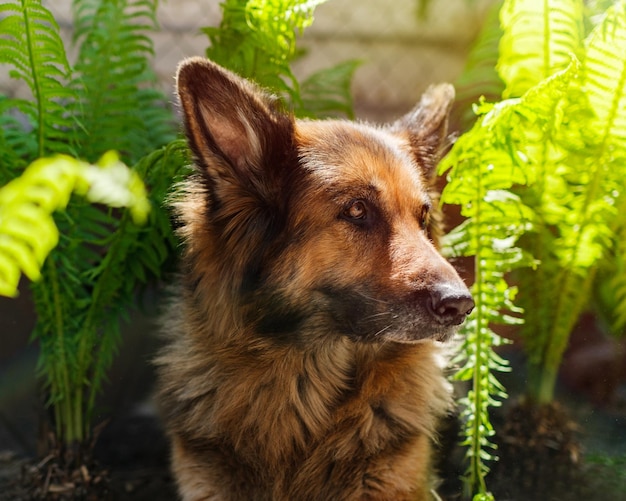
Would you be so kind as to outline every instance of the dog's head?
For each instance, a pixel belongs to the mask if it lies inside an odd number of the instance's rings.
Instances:
[[[471,295],[451,265],[442,258],[436,249],[436,202],[431,186],[434,170],[447,135],[447,119],[454,93],[449,84],[430,88],[415,109],[392,125],[380,128],[344,121],[299,121],[281,110],[276,100],[248,82],[206,60],[193,58],[180,65],[177,82],[189,143],[195,156],[198,172],[193,205],[182,203],[191,274],[214,274],[213,284],[220,283],[221,294],[230,294],[240,307],[243,320],[260,334],[297,342],[303,335],[347,335],[357,340],[411,342],[427,338],[447,339],[473,308]],[[196,276],[190,283],[199,284],[204,278]]]

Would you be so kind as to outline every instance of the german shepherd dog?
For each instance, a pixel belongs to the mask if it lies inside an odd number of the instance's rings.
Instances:
[[[215,500],[267,501],[424,500],[431,497],[431,445],[438,417],[448,412],[452,401],[442,369],[441,342],[448,340],[474,306],[470,293],[451,265],[437,252],[436,197],[430,184],[441,147],[447,140],[447,119],[454,93],[450,85],[431,86],[413,111],[389,126],[379,127],[339,120],[298,120],[282,110],[275,99],[251,83],[209,61],[195,58],[182,62],[177,75],[177,86],[190,148],[195,156],[196,170],[175,203],[185,245],[180,284],[164,324],[170,342],[158,356],[158,399],[172,448],[172,469],[184,501]]]

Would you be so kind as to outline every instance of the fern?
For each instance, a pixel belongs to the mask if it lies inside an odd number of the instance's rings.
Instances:
[[[626,225],[626,195],[623,180],[626,174],[626,54],[623,50],[626,34],[626,9],[623,2],[616,3],[582,43],[582,4],[569,1],[505,1],[502,10],[503,33],[498,68],[506,86],[505,95],[520,96],[479,110],[486,113],[476,126],[459,140],[444,164],[444,169],[453,165],[443,197],[444,202],[461,204],[463,214],[470,218],[450,234],[448,245],[454,255],[474,255],[476,271],[476,317],[471,319],[463,352],[466,362],[457,377],[473,380],[473,387],[464,401],[469,465],[467,479],[469,492],[488,496],[484,477],[488,469],[490,427],[487,413],[493,394],[503,397],[503,390],[491,375],[491,370],[506,367],[502,360],[483,354],[499,342],[481,322],[485,308],[490,322],[500,322],[503,311],[520,312],[512,303],[513,295],[502,275],[534,258],[537,266],[516,275],[519,285],[519,302],[524,310],[522,330],[531,371],[528,392],[539,403],[552,400],[557,371],[572,328],[590,299],[593,281],[600,263],[610,262],[614,271],[623,270],[620,234]],[[611,283],[618,293],[611,299],[617,313],[626,311],[626,278],[619,272]],[[490,262],[494,245],[515,257],[500,256],[500,269]],[[500,215],[488,220],[493,200],[509,203],[508,209],[499,208]],[[484,298],[484,276],[495,281],[488,290],[496,295]],[[474,175],[467,174],[464,164],[476,165]],[[571,64],[561,72],[566,57]],[[496,191],[489,182],[501,182]],[[622,316],[614,315],[617,327]],[[574,53],[583,59],[579,64]]]
[[[15,179],[30,161],[47,152],[70,151],[93,162],[106,148],[119,148],[127,163],[136,161],[174,137],[170,114],[160,93],[149,87],[154,78],[147,64],[153,46],[146,34],[155,27],[156,2],[148,0],[75,0],[76,34],[79,56],[74,68],[69,66],[54,17],[35,0],[0,5],[2,36],[0,40],[0,61],[13,67],[12,75],[27,82],[33,93],[33,100],[3,99],[0,103],[0,145],[7,145],[2,154],[7,163],[0,168],[2,183]],[[41,237],[43,247],[37,247],[37,261],[11,247],[12,255],[3,257],[3,270],[13,263],[8,276],[15,281],[17,265],[32,277],[42,276],[32,286],[37,318],[34,335],[41,348],[39,367],[50,395],[50,402],[55,413],[58,439],[67,446],[85,445],[90,433],[90,420],[95,397],[119,340],[119,318],[130,307],[137,284],[161,273],[166,261],[175,253],[171,230],[160,206],[164,196],[163,183],[169,183],[181,167],[182,154],[161,154],[172,162],[165,166],[154,160],[154,170],[165,177],[158,181],[144,170],[141,175],[152,182],[150,199],[153,207],[148,226],[139,227],[130,213],[96,206],[77,196],[62,201],[62,210],[55,213],[54,239]],[[16,111],[23,113],[33,125],[32,134],[9,115]],[[106,190],[118,191],[99,182],[93,185],[102,189],[101,198],[106,201]],[[167,151],[181,151],[172,145]],[[11,231],[17,231],[13,221]]]
[[[149,214],[148,224],[139,226],[127,213],[122,219],[116,232],[110,236],[107,253],[97,267],[87,272],[89,279],[95,285],[81,338],[84,350],[95,347],[91,360],[85,362],[85,372],[91,371],[91,378],[94,382],[89,388],[87,410],[92,413],[100,385],[112,360],[119,338],[119,322],[113,312],[126,310],[132,305],[137,288],[151,279],[163,277],[164,271],[172,266],[178,243],[171,230],[169,214],[162,205],[172,186],[189,173],[185,167],[191,163],[185,141],[178,140],[149,154],[133,167],[133,171],[150,185],[150,201],[152,208]],[[98,332],[107,332],[100,339],[99,347],[96,341]]]
[[[541,0],[506,0],[500,12],[503,35],[500,42],[500,57],[497,68],[506,86],[502,97],[518,97],[538,83],[564,68],[569,64],[572,54],[580,56],[579,52],[583,34],[583,0]]]
[[[115,155],[109,153],[102,158],[98,165],[91,165],[66,156],[39,159],[31,164],[22,175],[0,189],[0,295],[15,296],[21,272],[25,273],[31,281],[40,280],[40,271],[47,256],[58,242],[59,234],[51,215],[54,211],[66,208],[72,192],[85,196],[91,202],[103,203],[115,207],[130,207],[132,220],[140,224],[145,221],[149,208],[143,186],[138,176],[119,162]]]
[[[19,175],[28,163],[27,159],[36,157],[37,145],[35,136],[26,132],[19,120],[7,113],[8,114],[0,114],[0,186],[2,186]],[[0,97],[0,110],[3,110],[5,103],[9,109],[12,104],[12,100]]]
[[[572,204],[569,216],[559,227],[560,233],[558,258],[561,271],[558,284],[563,292],[556,304],[555,316],[548,343],[541,361],[543,372],[547,377],[539,391],[539,398],[552,398],[555,374],[577,318],[589,302],[594,277],[607,252],[617,243],[613,237],[620,226],[626,222],[626,214],[617,210],[621,200],[622,207],[626,196],[624,185],[626,174],[626,54],[623,49],[626,39],[626,3],[618,2],[606,12],[603,22],[598,25],[587,39],[584,64],[584,91],[595,114],[595,119],[585,131],[597,131],[595,149],[590,148],[585,160],[585,175],[581,182],[582,188]],[[619,276],[612,282],[617,291],[623,290],[626,278]],[[580,162],[576,162],[574,169],[580,169]],[[619,259],[620,253],[618,248],[616,255]]]
[[[298,111],[300,115],[308,115],[314,117],[326,117],[334,115],[343,115],[354,120],[352,96],[350,90],[350,85],[355,71],[361,63],[359,61],[351,60],[330,68],[321,70],[309,76],[301,85],[301,107]]]
[[[593,297],[593,305],[595,313],[600,319],[605,329],[612,335],[616,337],[624,337],[626,333],[626,221],[621,221],[621,225],[616,232],[612,251],[606,255],[600,267],[594,284]],[[626,197],[622,197],[621,206],[618,210],[618,214],[623,214],[626,209]]]
[[[27,116],[33,125],[37,146],[37,155],[42,156],[54,152],[69,152],[66,129],[73,129],[75,124],[65,109],[65,104],[74,100],[75,96],[67,84],[71,78],[71,71],[59,33],[59,27],[51,13],[37,0],[22,0],[18,2],[11,1],[0,5],[0,31],[3,35],[0,39],[0,63],[7,64],[13,68],[10,72],[11,77],[20,79],[27,83],[33,95],[33,101],[19,100],[9,100],[4,102],[3,112],[9,105],[17,108]]]
[[[352,116],[352,105],[350,95],[350,84],[353,73],[359,63],[351,61],[314,74],[301,86],[292,71],[290,64],[297,57],[296,38],[307,27],[311,25],[315,8],[328,0],[227,0],[221,4],[223,15],[220,27],[207,27],[202,30],[209,38],[211,44],[206,53],[207,57],[244,77],[252,80],[276,93],[300,116],[326,116],[339,113]]]
[[[600,139],[604,148],[608,151],[612,147],[619,149],[621,155],[626,147],[626,75],[626,57],[623,50],[626,39],[626,5],[625,1],[620,1],[607,11],[603,22],[594,29],[586,43],[585,62],[584,66],[585,74],[585,88],[591,105],[596,113],[601,133]]]
[[[223,17],[219,28],[208,27],[202,30],[209,36],[211,46],[206,50],[207,57],[247,78],[253,79],[261,85],[287,95],[291,99],[298,99],[298,82],[291,70],[290,63],[296,55],[295,41],[297,33],[311,24],[314,8],[327,0],[276,0],[268,2],[259,0],[228,0],[222,4]]]
[[[506,82],[509,89],[522,89],[525,81],[515,75],[541,74],[558,65],[548,65],[545,61],[558,61],[558,54],[577,52],[583,58],[582,81],[568,90],[568,99],[553,111],[558,121],[545,134],[540,148],[532,152],[534,185],[523,192],[524,199],[533,209],[537,217],[536,232],[525,240],[525,246],[541,263],[536,272],[520,275],[520,299],[527,312],[523,333],[531,371],[529,392],[539,403],[552,400],[557,371],[571,332],[580,314],[588,304],[597,267],[602,257],[613,245],[612,237],[618,224],[616,206],[623,191],[623,155],[624,119],[624,52],[620,48],[624,42],[623,22],[617,13],[623,13],[623,4],[619,3],[608,11],[604,22],[598,25],[584,44],[574,36],[560,37],[566,29],[556,28],[548,37],[528,27],[526,32],[519,32],[519,26],[530,26],[538,20],[530,12],[532,5],[526,1],[522,10],[516,2],[508,2],[508,9],[514,11],[510,19],[516,19],[518,28],[505,24],[505,33],[526,41],[527,52],[544,55],[519,60],[519,48],[502,52],[501,58],[517,68],[511,80]],[[582,26],[582,6],[563,1],[536,2],[537,10],[540,4],[560,18],[560,22],[552,21],[558,27]]]
[[[154,77],[148,66],[148,59],[153,53],[152,40],[147,36],[156,26],[156,2],[141,0],[77,0],[74,4],[76,32],[73,39],[80,45],[80,52],[75,67],[77,75],[73,85],[79,98],[76,114],[80,116],[82,127],[78,142],[78,149],[84,157],[91,159],[112,148],[118,149],[129,162],[135,162],[151,149],[162,146],[174,138],[171,113],[163,106],[165,99],[161,93],[149,88],[145,84],[154,84]]]
[[[504,341],[491,329],[494,324],[520,324],[521,309],[513,304],[517,289],[508,285],[504,278],[506,274],[519,267],[533,264],[532,258],[517,245],[518,238],[530,230],[534,215],[511,190],[515,186],[525,185],[534,181],[528,176],[531,159],[530,152],[542,138],[542,131],[553,126],[554,115],[549,113],[563,97],[571,80],[577,73],[577,66],[572,64],[568,70],[531,89],[520,99],[504,101],[495,105],[482,104],[478,110],[483,116],[472,130],[462,136],[440,166],[442,172],[450,168],[447,185],[442,193],[442,202],[460,205],[462,214],[468,219],[446,236],[444,250],[452,256],[473,256],[475,279],[473,289],[476,307],[463,329],[464,340],[458,361],[465,363],[457,374],[457,380],[472,380],[472,387],[467,396],[461,400],[466,430],[463,444],[468,447],[469,466],[466,477],[468,493],[487,493],[485,478],[489,470],[487,462],[493,457],[487,450],[494,447],[489,438],[494,432],[489,420],[489,407],[500,405],[500,400],[506,397],[506,392],[492,371],[508,371],[508,363],[492,350]]]
[[[170,183],[179,178],[188,159],[185,147],[178,141],[147,156],[133,169],[134,175],[154,181],[149,198],[152,209],[147,225],[139,227],[127,213],[105,212],[74,200],[56,218],[61,234],[61,240],[46,262],[42,279],[33,286],[33,294],[38,314],[36,334],[41,344],[40,370],[47,379],[54,409],[57,414],[57,433],[66,443],[81,442],[90,436],[91,417],[94,409],[95,400],[120,339],[119,320],[132,304],[137,287],[151,278],[160,277],[165,264],[175,253],[175,243],[162,202]],[[57,375],[68,372],[67,381]]]

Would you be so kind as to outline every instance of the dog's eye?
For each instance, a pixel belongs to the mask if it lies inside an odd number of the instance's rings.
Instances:
[[[418,219],[420,226],[423,230],[426,230],[428,226],[429,220],[430,207],[428,206],[423,206],[421,211],[419,214]]]
[[[342,213],[343,217],[348,220],[357,222],[361,222],[367,219],[368,213],[368,208],[366,203],[362,200],[354,200],[346,207]]]

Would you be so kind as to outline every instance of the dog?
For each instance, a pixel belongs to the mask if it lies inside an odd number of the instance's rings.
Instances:
[[[173,204],[185,246],[179,284],[163,324],[169,341],[157,357],[158,401],[172,449],[172,468],[182,500],[276,501],[423,500],[431,498],[431,446],[438,418],[450,411],[450,386],[444,377],[441,350],[473,308],[473,299],[461,278],[437,250],[437,211],[433,175],[442,147],[448,143],[447,122],[455,91],[447,83],[429,88],[414,111],[385,127],[341,120],[296,120],[277,100],[254,84],[205,59],[193,58],[180,64],[176,83],[189,145],[195,159],[195,171]]]

